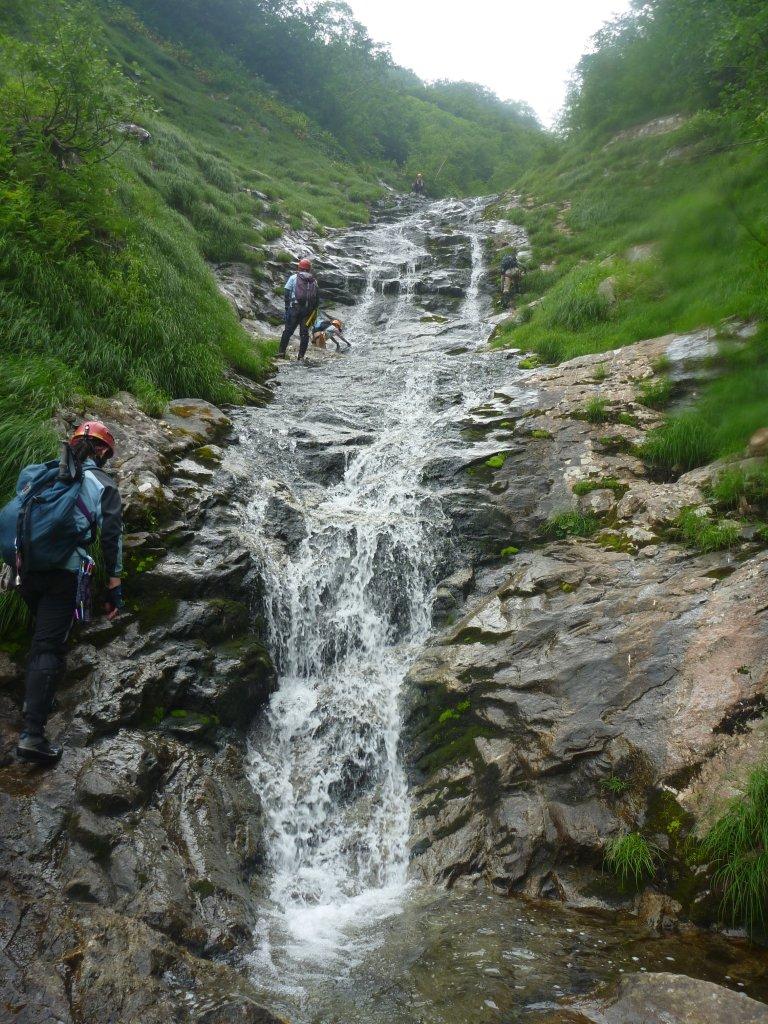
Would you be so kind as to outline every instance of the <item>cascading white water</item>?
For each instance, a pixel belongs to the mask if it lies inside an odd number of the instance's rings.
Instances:
[[[345,329],[355,348],[342,358],[281,368],[280,384],[270,407],[236,412],[241,444],[227,451],[240,480],[253,481],[242,533],[260,557],[272,648],[282,675],[266,722],[253,740],[252,780],[265,808],[268,844],[270,899],[254,891],[254,907],[260,908],[249,980],[263,1003],[298,1024],[483,1024],[493,1020],[522,1022],[566,993],[578,995],[594,982],[637,968],[644,955],[649,970],[666,968],[656,937],[646,950],[626,941],[626,926],[484,892],[441,891],[407,885],[408,795],[398,752],[398,698],[405,673],[430,631],[430,595],[435,575],[461,563],[440,555],[451,524],[445,521],[436,489],[450,495],[451,450],[464,449],[471,410],[516,376],[515,362],[481,345],[492,323],[480,260],[485,236],[496,236],[497,247],[526,248],[525,232],[506,223],[480,224],[480,202],[432,203],[395,224],[348,232],[335,247],[364,291]],[[368,281],[360,281],[360,259],[369,259]],[[707,966],[690,973],[708,975],[714,956],[706,952]]]
[[[412,658],[429,633],[435,562],[446,530],[438,500],[419,480],[432,449],[436,415],[431,406],[437,377],[432,355],[386,359],[387,348],[397,348],[409,337],[398,326],[422,311],[409,309],[417,262],[427,253],[409,237],[419,216],[376,228],[369,234],[372,268],[363,300],[345,326],[356,342],[355,358],[378,359],[383,401],[375,412],[375,439],[352,458],[340,483],[310,495],[303,509],[306,536],[288,563],[263,550],[262,555],[271,643],[280,669],[280,686],[269,707],[269,733],[252,754],[252,778],[264,804],[269,828],[272,901],[287,929],[286,949],[300,958],[331,956],[343,946],[343,929],[359,920],[393,911],[406,886],[409,807],[405,777],[398,758],[400,685]],[[396,275],[400,280],[399,297],[385,302],[374,283]]]

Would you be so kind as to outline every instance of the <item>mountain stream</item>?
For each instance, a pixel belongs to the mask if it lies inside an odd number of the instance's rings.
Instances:
[[[486,348],[491,301],[484,290],[483,240],[494,231],[514,232],[507,239],[524,248],[524,233],[482,220],[483,201],[406,202],[372,225],[338,234],[332,244],[340,259],[366,265],[366,280],[344,326],[353,346],[349,353],[284,365],[271,406],[238,413],[240,443],[229,457],[244,461],[254,486],[243,512],[243,530],[261,565],[265,624],[281,678],[265,722],[252,742],[251,779],[266,814],[270,891],[249,970],[267,1005],[297,1024],[458,1024],[523,1020],[559,999],[631,970],[677,970],[723,982],[730,973],[724,943],[682,937],[648,940],[631,923],[476,890],[446,892],[417,881],[409,872],[409,795],[400,749],[400,690],[409,665],[431,634],[431,596],[436,583],[463,561],[450,542],[450,523],[424,468],[459,438],[462,417],[517,372],[504,354]]]

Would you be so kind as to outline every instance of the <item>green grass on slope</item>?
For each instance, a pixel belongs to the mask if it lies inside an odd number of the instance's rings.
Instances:
[[[703,388],[698,401],[690,407],[668,418],[661,427],[649,434],[643,446],[642,454],[646,461],[664,475],[674,475],[708,463],[716,459],[739,453],[755,430],[768,425],[768,328],[763,327],[755,338],[745,345],[723,344],[721,375]]]
[[[730,143],[725,128],[714,128],[709,120],[660,138],[619,142],[591,153],[568,148],[557,163],[523,178],[521,193],[532,196],[536,206],[506,214],[528,228],[533,246],[533,271],[524,279],[520,305],[537,298],[540,304],[524,315],[528,322],[502,331],[497,343],[536,350],[548,361],[560,361],[586,353],[605,351],[640,339],[717,323],[727,316],[762,317],[768,312],[768,212],[764,200],[764,184],[768,170],[768,151],[738,146],[708,156],[706,151]],[[649,245],[650,258],[632,261],[631,247]],[[613,297],[598,294],[598,285],[610,277]]]
[[[158,412],[169,397],[198,396],[220,403],[240,401],[242,392],[228,380],[229,367],[256,379],[266,373],[274,345],[255,345],[217,289],[206,261],[244,260],[258,273],[264,244],[279,235],[286,220],[299,227],[307,210],[325,224],[340,224],[368,217],[366,203],[382,191],[363,174],[341,163],[331,141],[312,131],[306,119],[262,92],[223,58],[210,70],[181,50],[152,37],[135,19],[114,7],[105,33],[109,53],[120,69],[138,82],[142,100],[137,119],[153,133],[150,144],[127,143],[109,162],[61,171],[42,149],[22,158],[0,140],[0,497],[6,497],[21,464],[51,456],[56,440],[49,425],[53,410],[76,392],[106,396],[124,388],[135,393],[148,411]],[[0,45],[3,30],[33,38],[47,55],[56,11],[38,24],[27,6],[12,0],[0,14]],[[12,65],[0,69],[0,90],[14,87]]]
[[[280,103],[268,90],[220,53],[192,54],[154,34],[128,8],[114,7],[107,10],[106,36],[111,51],[125,68],[139,68],[141,89],[159,111],[153,118],[145,118],[150,128],[165,124],[196,151],[202,150],[205,161],[218,161],[218,168],[241,187],[253,187],[269,196],[297,228],[305,210],[326,226],[339,226],[353,221],[369,219],[367,203],[381,195],[382,189],[373,179],[382,169],[366,166],[359,168],[350,164],[331,136],[312,125],[304,115]]]
[[[567,144],[558,161],[525,177],[520,188],[527,206],[503,214],[527,227],[533,247],[532,271],[525,277],[519,302],[523,323],[503,329],[495,343],[536,351],[546,361],[557,362],[584,354],[610,350],[642,339],[718,325],[728,317],[768,319],[768,208],[764,202],[768,163],[768,150],[742,144],[725,122],[703,114],[672,135],[640,140],[625,140],[590,150],[588,139]],[[705,388],[700,401],[692,408],[673,417],[648,439],[644,454],[662,473],[678,472],[740,450],[753,430],[768,424],[768,356],[764,335],[743,346],[728,346],[723,358],[723,377]]]

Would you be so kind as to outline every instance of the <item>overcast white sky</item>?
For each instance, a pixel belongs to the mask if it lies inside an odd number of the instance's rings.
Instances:
[[[476,81],[489,87],[503,99],[524,100],[531,105],[545,124],[550,126],[564,100],[568,78],[592,36],[608,18],[629,8],[628,0],[457,0],[347,0],[357,19],[365,25],[374,41],[389,43],[395,61],[429,81],[441,78]]]

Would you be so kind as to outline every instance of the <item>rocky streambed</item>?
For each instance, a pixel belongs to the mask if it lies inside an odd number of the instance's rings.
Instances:
[[[308,232],[285,235],[278,248],[315,257],[331,308],[346,309],[351,355],[313,354],[307,367],[284,366],[267,404],[223,413],[201,402],[174,402],[161,421],[145,417],[127,395],[95,410],[114,427],[124,459],[115,468],[128,505],[129,611],[114,625],[96,621],[78,636],[51,729],[68,743],[64,759],[53,773],[18,765],[11,754],[20,705],[22,652],[11,647],[0,663],[2,910],[0,917],[0,1020],[47,1022],[260,1021],[473,1024],[486,1021],[638,1021],[768,1021],[765,951],[740,937],[710,931],[718,909],[706,872],[685,862],[684,841],[705,829],[765,755],[765,549],[747,527],[729,550],[700,556],[679,544],[672,526],[681,509],[706,502],[705,486],[717,466],[664,484],[651,479],[633,447],[659,419],[636,399],[662,356],[684,389],[696,381],[711,333],[659,339],[553,368],[521,369],[519,355],[488,350],[491,281],[484,254],[490,246],[526,245],[520,230],[482,221],[483,203],[396,204],[367,227],[317,238]],[[659,850],[657,877],[635,897],[602,868],[607,839],[627,831],[642,833]],[[283,265],[276,257],[269,282],[257,285],[242,266],[215,268],[221,286],[254,334],[267,333]],[[567,510],[590,522],[589,537],[547,536],[547,523]]]

